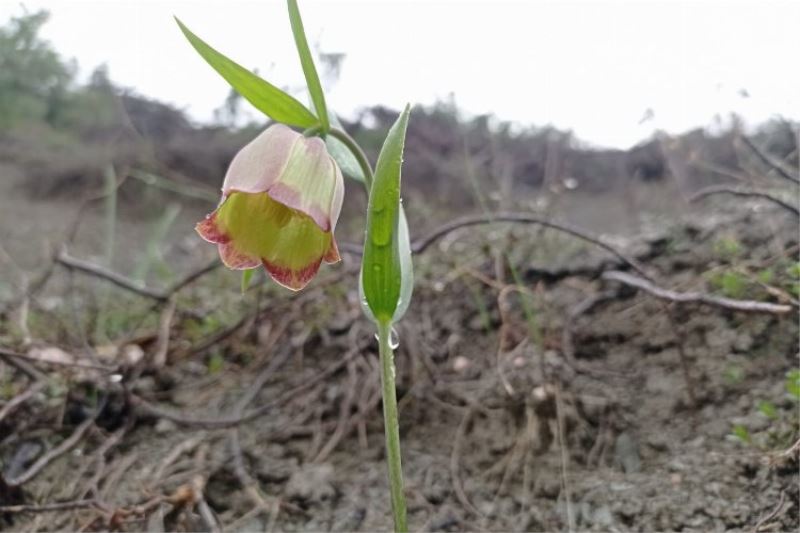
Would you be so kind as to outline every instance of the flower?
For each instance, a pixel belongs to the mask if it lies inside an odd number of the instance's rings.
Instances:
[[[217,244],[221,259],[228,268],[239,270],[251,269],[263,265],[274,281],[292,290],[300,290],[315,276],[322,261],[335,264],[340,258],[333,233],[341,210],[344,192],[344,185],[341,172],[320,138],[308,138],[279,123],[268,128],[236,154],[229,167],[222,188],[222,199],[218,208],[196,226],[197,233],[209,242]]]

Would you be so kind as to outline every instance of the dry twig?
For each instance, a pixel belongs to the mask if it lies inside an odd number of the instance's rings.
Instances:
[[[96,499],[87,499],[85,500],[80,500],[61,502],[57,502],[39,505],[20,505],[0,506],[0,514],[5,513],[37,513],[63,511],[92,507],[102,508],[102,506]]]
[[[616,257],[646,278],[650,278],[642,265],[635,259],[626,255],[614,246],[597,237],[592,236],[583,231],[565,224],[556,222],[525,213],[500,212],[484,215],[477,215],[461,217],[444,224],[411,243],[411,251],[415,254],[422,253],[435,242],[446,235],[461,228],[477,225],[504,223],[536,224],[566,233],[604,249]]]
[[[768,193],[761,191],[726,186],[724,185],[716,185],[704,188],[696,192],[689,198],[689,202],[695,202],[710,196],[721,194],[728,194],[742,197],[757,198],[766,200],[775,204],[794,214],[795,216],[800,217],[800,210],[797,206],[790,204],[779,198]]]
[[[779,501],[777,506],[773,510],[770,514],[764,517],[758,521],[753,530],[754,533],[759,533],[764,525],[770,521],[776,518],[784,509],[784,504],[786,495],[785,491],[781,491]]]
[[[791,305],[745,300],[739,300],[717,296],[699,292],[679,292],[659,287],[649,281],[621,271],[607,271],[602,276],[603,280],[614,281],[645,291],[658,298],[679,303],[699,303],[715,307],[719,307],[735,311],[758,313],[783,314],[789,313],[794,309]]]
[[[460,503],[469,511],[478,517],[485,518],[485,515],[476,508],[469,499],[464,489],[459,470],[461,450],[462,443],[472,418],[476,411],[472,406],[465,412],[456,432],[450,459],[450,470],[454,491]]]
[[[360,352],[360,348],[356,347],[330,366],[312,378],[301,384],[288,390],[273,400],[246,413],[239,415],[233,414],[216,418],[201,418],[190,415],[179,413],[152,403],[130,392],[130,401],[134,408],[143,414],[167,419],[181,425],[199,427],[209,429],[224,429],[248,422],[264,416],[276,407],[290,400],[306,389],[326,379],[337,372],[351,359]]]
[[[44,388],[46,382],[42,381],[38,381],[30,385],[26,390],[9,400],[0,410],[0,423],[7,416],[17,407]]]
[[[92,427],[100,410],[99,408],[93,417],[89,418],[79,425],[70,436],[57,446],[45,454],[35,462],[26,470],[18,476],[10,479],[5,479],[5,483],[11,487],[16,487],[22,485],[30,480],[38,474],[52,461],[67,452],[80,442],[87,430]]]
[[[800,179],[792,175],[784,168],[782,164],[764,152],[759,148],[745,135],[741,135],[740,137],[746,146],[765,164],[777,172],[780,177],[797,185],[800,184]]]

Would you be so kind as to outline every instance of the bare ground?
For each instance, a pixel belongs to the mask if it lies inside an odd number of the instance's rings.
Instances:
[[[798,459],[798,402],[787,393],[786,373],[798,367],[797,310],[782,315],[741,313],[697,304],[672,305],[600,277],[603,272],[626,267],[604,253],[553,233],[517,227],[511,233],[463,231],[443,241],[417,260],[418,281],[411,310],[398,328],[398,392],[410,523],[413,530],[790,531],[800,527]],[[370,531],[391,529],[375,347],[370,324],[361,318],[353,271],[357,260],[349,256],[343,265],[328,269],[300,296],[291,297],[261,282],[243,298],[237,294],[237,278],[219,270],[179,293],[175,315],[148,301],[59,269],[33,301],[27,317],[34,347],[61,346],[67,359],[57,366],[28,361],[39,369],[36,379],[0,358],[0,412],[32,387],[38,387],[0,419],[0,507],[0,526],[7,530]],[[751,277],[768,268],[781,273],[797,259],[797,219],[739,204],[728,215],[687,219],[625,242],[624,247],[645,263],[662,287],[711,291],[715,275],[735,270]],[[0,347],[21,351],[18,307],[3,314]],[[511,289],[512,271],[496,272],[487,242],[506,249],[527,294]],[[750,280],[735,296],[779,303],[788,296]],[[181,239],[173,250],[176,262],[208,256]],[[165,365],[152,362],[165,338],[169,340]],[[147,364],[125,365],[139,347]],[[98,315],[105,315],[105,334],[96,339]],[[25,231],[4,225],[4,236]]]

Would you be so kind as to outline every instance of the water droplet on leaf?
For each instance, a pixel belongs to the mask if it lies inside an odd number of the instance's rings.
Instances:
[[[389,342],[389,346],[392,350],[396,350],[399,346],[399,336],[395,328],[393,326],[390,331]],[[374,338],[380,342],[379,334],[375,333]]]

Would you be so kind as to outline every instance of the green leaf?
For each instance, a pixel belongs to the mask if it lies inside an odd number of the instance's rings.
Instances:
[[[391,323],[400,300],[402,280],[399,231],[401,170],[404,144],[410,110],[410,106],[406,107],[390,130],[385,140],[378,159],[373,183],[369,198],[367,216],[367,231],[362,262],[362,278],[364,294],[368,305],[377,321],[383,324]]]
[[[343,174],[349,178],[359,182],[364,183],[365,179],[363,172],[356,158],[343,142],[331,135],[327,135],[324,139],[329,153],[339,166]],[[329,115],[331,125],[338,129],[345,130],[335,113],[330,112]]]
[[[410,238],[406,216],[401,202],[398,223],[398,244],[400,260],[400,266],[401,282],[399,299],[395,310],[392,317],[392,323],[398,322],[404,315],[407,310],[411,300],[414,286],[413,266],[410,242]],[[365,304],[366,300],[362,275],[359,280],[359,287],[360,297],[362,304],[362,309],[367,317],[371,320],[377,322],[369,306]]]
[[[194,48],[233,88],[256,108],[270,118],[278,122],[303,128],[308,128],[316,125],[319,121],[302,103],[275,86],[264,80],[215,50],[192,32],[176,17],[175,19],[181,30]]]
[[[328,132],[330,128],[329,119],[324,96],[319,77],[309,48],[297,2],[296,0],[287,0],[290,22],[296,45],[307,84],[308,89],[321,126],[321,132],[324,134]]]
[[[398,243],[400,264],[401,280],[400,294],[395,311],[392,318],[393,323],[399,321],[403,316],[407,310],[411,300],[414,286],[413,266],[410,243],[410,237],[407,220],[402,204],[401,200],[398,225]]]
[[[244,294],[247,290],[249,288],[250,282],[253,276],[257,269],[242,270],[241,283],[241,293]]]

